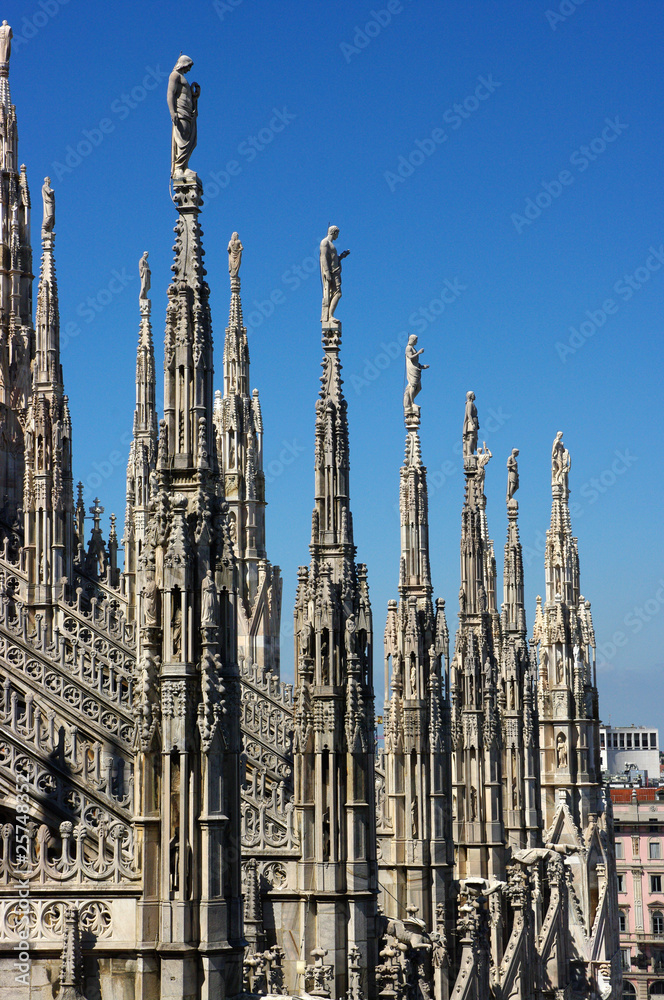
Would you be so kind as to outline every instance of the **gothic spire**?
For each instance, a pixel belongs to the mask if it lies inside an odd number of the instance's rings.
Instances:
[[[213,345],[208,283],[205,279],[204,252],[199,214],[203,201],[203,186],[197,175],[189,170],[190,177],[183,175],[173,181],[173,200],[178,209],[178,220],[175,229],[173,280],[167,291],[169,299],[166,322],[164,374],[164,418],[166,422],[168,463],[171,470],[195,470],[209,461],[217,468],[213,431]]]
[[[389,600],[385,639],[385,800],[382,809],[380,880],[384,889],[383,904],[386,914],[401,920],[412,907],[430,928],[435,922],[437,913],[445,909],[446,882],[451,877],[449,776],[448,634],[443,601],[437,601],[434,613],[429,559],[427,478],[419,440],[420,407],[413,403],[421,388],[421,371],[429,366],[418,363],[417,336],[410,336],[406,350],[407,386],[403,401],[406,432],[405,460],[400,472],[400,513],[401,547],[399,578],[399,602]]]
[[[136,402],[133,426],[133,438],[131,443],[127,471],[127,487],[124,542],[125,552],[125,564],[124,569],[129,617],[134,616],[136,575],[138,555],[144,548],[150,501],[156,492],[155,476],[158,438],[158,422],[156,406],[156,380],[154,351],[150,316],[152,303],[148,296],[151,280],[147,250],[138,262],[141,285],[139,298],[140,318],[136,366]]]
[[[499,619],[488,598],[491,588],[491,574],[487,572],[487,532],[484,525],[486,499],[483,492],[485,468],[492,454],[485,448],[477,449],[479,423],[474,393],[467,392],[463,429],[463,458],[466,483],[462,514],[460,607],[451,682],[452,704],[453,772],[456,802],[455,817],[455,839],[459,844],[459,870],[462,875],[500,875],[504,869],[502,845],[502,823],[495,821],[501,814],[500,735],[498,723],[498,683]]]
[[[332,226],[321,244],[323,376],[316,408],[315,467],[315,500],[312,522],[310,569],[300,568],[295,611],[296,656],[295,677],[295,803],[299,816],[303,854],[298,867],[297,886],[301,897],[302,961],[314,948],[327,950],[333,962],[337,996],[346,992],[348,981],[347,956],[352,945],[359,947],[368,971],[378,962],[373,932],[377,897],[375,840],[373,679],[372,674],[372,624],[365,565],[356,564],[349,493],[349,454],[347,414],[340,372],[341,325],[333,313],[341,294],[340,259],[333,244],[339,230]],[[335,885],[335,897],[331,901],[329,889]]]
[[[507,508],[508,524],[504,563],[504,587],[501,617],[502,647],[500,661],[500,684],[499,699],[502,723],[503,775],[503,798],[507,844],[514,850],[536,846],[540,841],[541,817],[538,787],[539,769],[539,741],[535,677],[527,641],[522,550],[518,526],[518,503],[514,495],[519,488],[518,449],[513,449],[508,461]]]
[[[518,638],[524,643],[526,636],[526,625],[524,601],[524,579],[522,553],[518,525],[518,503],[514,495],[519,485],[517,458],[519,450],[514,448],[508,462],[507,512],[508,522],[507,539],[505,547],[504,572],[504,595],[501,616],[503,632]]]
[[[11,100],[9,81],[9,62],[11,47],[11,28],[4,22],[0,29],[0,439],[0,498],[7,498],[4,517],[7,524],[13,523],[22,501],[26,425],[31,388],[31,363],[34,352],[34,336],[32,324],[32,252],[30,238],[30,197],[25,166],[18,166],[18,135],[16,109]]]
[[[545,825],[550,824],[559,805],[557,792],[563,795],[580,829],[585,830],[591,816],[602,811],[600,799],[601,773],[599,753],[599,715],[596,682],[595,639],[589,602],[581,595],[577,539],[572,534],[569,504],[569,474],[572,459],[562,440],[562,432],[558,432],[552,446],[552,501],[551,522],[546,537],[545,560],[545,600],[543,605],[539,597],[534,626],[533,644],[538,651],[539,675],[540,740],[543,750],[542,782],[544,787]]]
[[[44,206],[42,229],[42,262],[38,289],[32,395],[27,410],[25,426],[25,454],[26,470],[24,488],[25,536],[31,582],[37,603],[49,604],[55,595],[52,588],[66,577],[71,584],[74,552],[74,511],[70,414],[64,390],[60,357],[59,312],[54,251],[55,237],[55,196],[47,177],[42,190]]]
[[[279,668],[279,636],[281,601],[281,580],[279,568],[273,567],[267,559],[265,521],[265,479],[263,471],[263,426],[258,389],[250,393],[249,354],[246,329],[243,324],[239,273],[243,249],[238,233],[234,231],[228,245],[228,259],[231,291],[229,320],[225,335],[223,363],[223,397],[217,391],[214,409],[214,424],[219,465],[223,471],[224,493],[229,510],[229,525],[238,563],[238,582],[240,598],[238,605],[238,655],[278,672]]]

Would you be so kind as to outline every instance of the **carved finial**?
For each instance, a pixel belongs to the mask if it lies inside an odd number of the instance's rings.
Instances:
[[[197,104],[200,93],[200,87],[196,82],[190,85],[185,75],[193,66],[193,59],[181,53],[170,75],[167,93],[167,101],[173,126],[172,135],[171,177],[175,179],[194,180],[196,173],[188,169],[189,159],[197,143]]]
[[[100,520],[101,516],[104,512],[104,508],[100,504],[99,498],[97,496],[89,510],[89,511],[93,516],[94,525],[93,523],[94,530],[100,530]]]
[[[228,247],[229,260],[228,265],[231,278],[237,278],[241,264],[243,247],[237,232],[233,232]]]
[[[148,298],[147,294],[151,286],[151,271],[148,262],[148,251],[145,251],[139,261],[139,273],[141,284],[139,296],[139,300],[145,300]]]
[[[328,228],[327,236],[320,243],[320,266],[323,289],[323,294],[321,320],[323,327],[341,328],[340,321],[333,315],[341,295],[341,261],[350,254],[350,249],[338,254],[334,241],[339,237],[339,228],[333,225]]]
[[[418,339],[414,334],[409,336],[405,352],[405,360],[407,384],[403,398],[404,414],[407,427],[412,430],[413,426],[419,426],[420,407],[415,405],[414,400],[421,390],[421,372],[430,366],[419,364],[418,357],[422,354],[424,349],[416,350]]]
[[[52,232],[55,224],[55,195],[50,183],[50,177],[45,177],[42,189],[43,207],[43,211],[42,234]]]
[[[466,458],[474,455],[477,447],[479,424],[477,409],[474,402],[475,398],[475,393],[469,390],[466,394],[466,403],[463,427],[463,457]]]
[[[568,489],[568,475],[571,468],[571,457],[562,440],[563,432],[559,431],[557,433],[552,446],[552,486],[561,485]]]
[[[8,77],[9,71],[9,64],[11,52],[11,40],[13,36],[12,30],[7,21],[3,20],[2,25],[0,25],[0,76]]]
[[[507,501],[509,507],[519,486],[519,478],[517,457],[519,454],[519,449],[513,448],[510,456],[507,461],[508,478],[507,485]]]
[[[60,985],[59,1000],[84,1000],[82,989],[82,958],[80,944],[79,913],[77,907],[65,903],[63,946],[61,957]]]

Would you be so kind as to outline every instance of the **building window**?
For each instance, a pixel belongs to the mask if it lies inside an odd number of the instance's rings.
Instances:
[[[622,840],[616,840],[615,845],[615,855],[616,859],[624,859],[624,846]]]
[[[600,732],[600,746],[602,749],[605,748],[605,736],[604,732]]]
[[[617,748],[618,746],[618,737],[617,733],[613,733],[613,748]]]
[[[627,930],[627,916],[626,911],[620,909],[619,914],[619,928],[620,932],[625,933]]]
[[[626,737],[626,745],[627,749],[632,749],[632,734],[627,732]]]
[[[655,733],[650,733],[650,747],[652,748],[656,748],[657,744],[657,734]]]
[[[625,878],[624,874],[617,874],[616,879],[617,877],[617,889],[618,893],[625,893]]]
[[[649,988],[649,996],[655,996],[664,995],[664,980],[659,980],[652,983]]]
[[[627,981],[623,981],[623,992],[622,994],[623,1000],[629,1000],[636,996],[636,990],[634,986]]]
[[[662,893],[662,880],[661,875],[650,875],[650,889],[651,893]]]
[[[634,737],[634,747],[638,749],[640,749],[640,734],[635,732]]]
[[[658,841],[649,841],[649,858],[652,860],[661,860],[661,842],[657,840]]]
[[[659,936],[664,934],[664,916],[661,911],[654,911],[652,914],[652,933]]]
[[[631,957],[631,948],[621,948],[621,967],[623,971],[629,971],[631,967],[630,961]]]
[[[620,732],[619,737],[619,744],[621,749],[625,749],[625,734]]]

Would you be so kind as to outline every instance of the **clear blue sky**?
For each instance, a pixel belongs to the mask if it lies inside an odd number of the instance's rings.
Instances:
[[[543,539],[550,515],[550,447],[559,428],[572,455],[573,526],[579,540],[583,594],[591,601],[604,666],[599,675],[601,716],[615,724],[661,724],[664,569],[662,557],[661,464],[652,442],[663,439],[661,410],[664,229],[661,190],[663,98],[661,5],[653,0],[539,2],[535,0],[276,2],[272,0],[221,0],[184,5],[173,0],[95,3],[5,2],[3,13],[15,31],[10,84],[19,116],[20,158],[28,165],[38,241],[41,180],[49,173],[57,196],[57,254],[65,381],[73,415],[75,476],[123,522],[126,456],[133,416],[139,256],[150,250],[155,341],[159,369],[175,212],[169,198],[170,123],[165,99],[167,75],[182,50],[195,60],[191,77],[201,83],[199,143],[191,162],[207,188],[203,221],[215,332],[218,387],[229,296],[226,245],[235,229],[246,247],[241,275],[252,362],[251,383],[260,389],[265,424],[269,557],[284,569],[283,674],[292,671],[292,614],[297,565],[307,562],[313,492],[313,431],[320,358],[320,286],[315,256],[329,222],[341,227],[340,248],[350,247],[339,310],[351,433],[351,487],[358,558],[368,563],[375,624],[377,681],[382,675],[382,639],[387,599],[396,596],[399,548],[398,485],[404,440],[401,405],[405,332],[418,332],[430,370],[424,374],[422,445],[430,476],[430,522],[435,595],[447,599],[449,630],[456,631],[462,474],[459,455],[465,391],[475,390],[484,439],[495,454],[486,479],[489,525],[498,556],[500,593],[505,532],[505,462],[512,447],[520,448],[520,505],[530,630],[536,595],[544,590]]]

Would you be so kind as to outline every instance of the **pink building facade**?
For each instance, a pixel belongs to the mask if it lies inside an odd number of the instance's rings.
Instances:
[[[620,942],[624,982],[623,997],[641,1000],[664,994],[664,789],[646,788],[611,788],[614,813],[618,898],[620,913]]]

